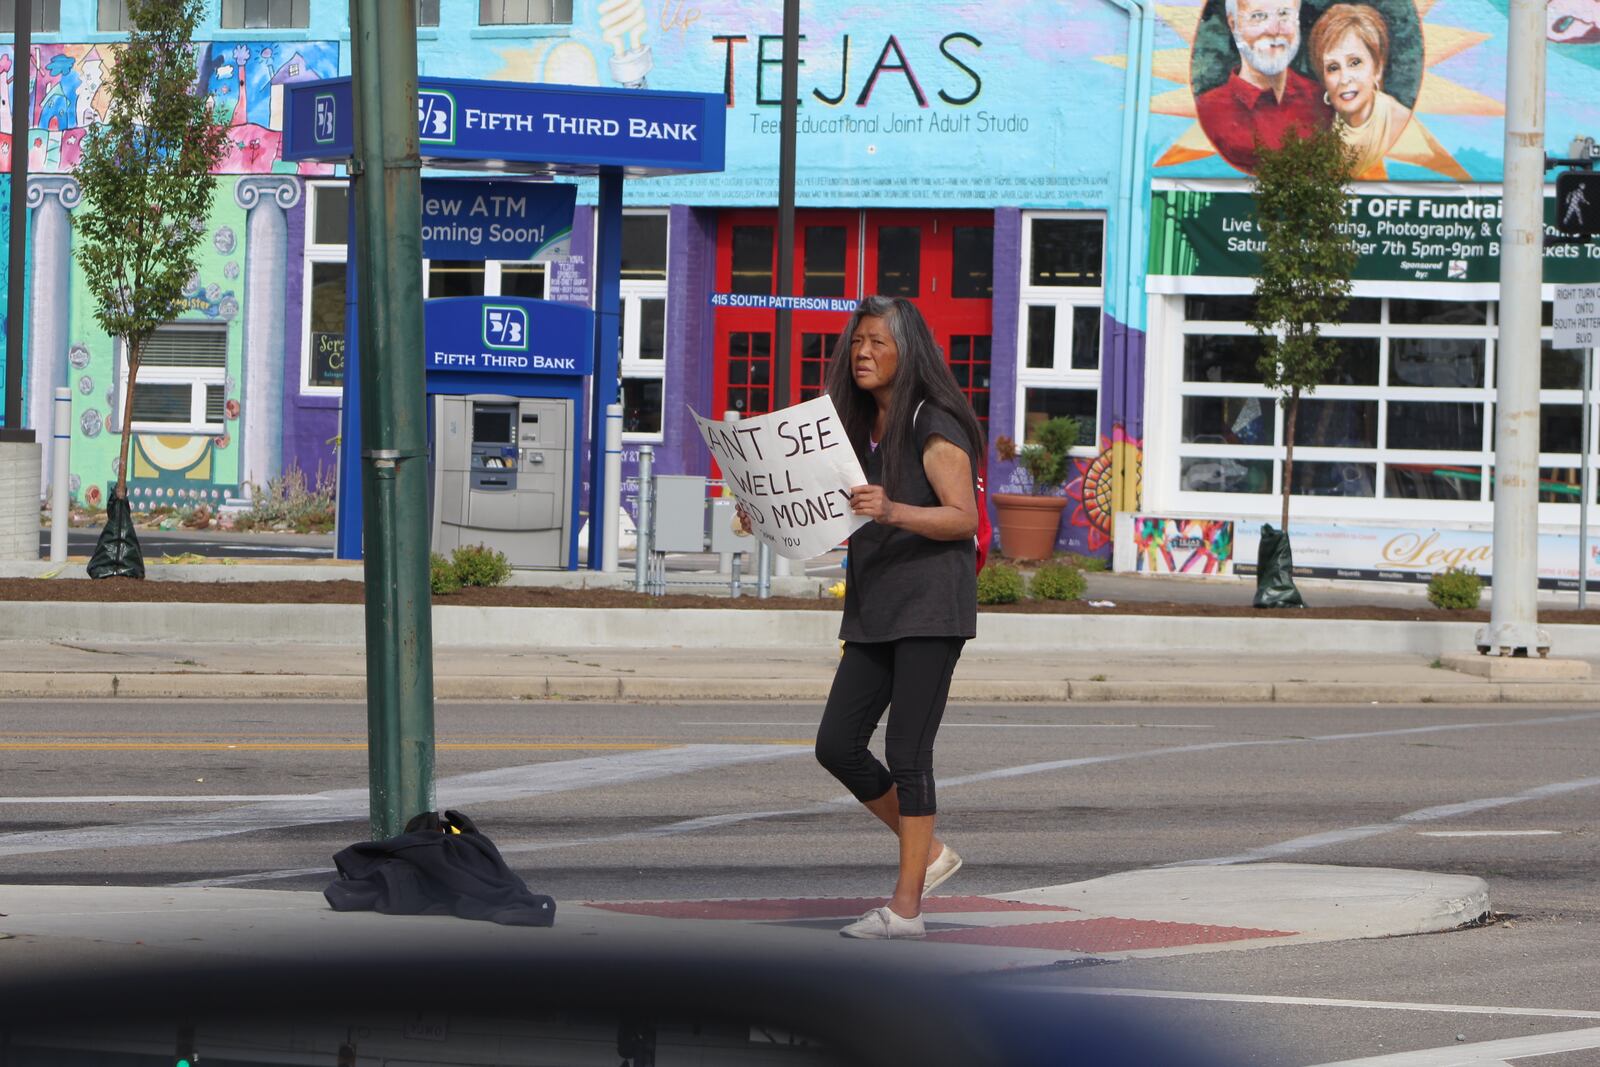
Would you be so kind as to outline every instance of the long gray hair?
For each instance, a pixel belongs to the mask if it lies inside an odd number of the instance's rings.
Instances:
[[[987,447],[977,418],[955,379],[923,316],[913,303],[903,298],[873,295],[861,300],[837,342],[826,375],[826,388],[838,412],[851,443],[865,468],[877,408],[872,394],[856,385],[851,356],[851,341],[863,318],[882,318],[899,352],[883,442],[883,484],[892,496],[899,485],[902,463],[917,457],[913,420],[918,404],[924,402],[952,414],[964,430],[976,462],[981,465]]]

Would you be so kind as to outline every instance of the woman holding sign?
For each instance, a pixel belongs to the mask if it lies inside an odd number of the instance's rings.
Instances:
[[[861,302],[841,335],[828,368],[826,387],[870,483],[851,488],[851,511],[872,520],[850,536],[841,637],[846,643],[815,743],[818,760],[899,837],[899,875],[891,900],[840,930],[845,937],[875,939],[924,937],[920,899],[955,873],[963,861],[934,832],[936,806],[931,754],[957,659],[976,628],[975,532],[979,528],[974,476],[985,447],[978,422],[917,307],[904,299],[873,296]],[[887,769],[866,748],[886,709],[889,713],[886,740]]]

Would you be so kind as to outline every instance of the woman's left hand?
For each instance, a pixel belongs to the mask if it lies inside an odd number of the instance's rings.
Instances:
[[[851,509],[854,514],[861,515],[880,523],[891,524],[891,517],[895,507],[894,503],[887,495],[882,486],[874,485],[863,485],[851,487]]]

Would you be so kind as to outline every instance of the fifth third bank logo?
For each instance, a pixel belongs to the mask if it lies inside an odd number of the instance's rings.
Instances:
[[[488,348],[499,350],[526,350],[528,346],[527,313],[523,307],[487,305],[484,309],[483,330],[483,341]]]
[[[455,101],[450,93],[440,90],[423,90],[418,92],[418,110],[419,138],[421,142],[435,144],[453,144],[455,140]]]

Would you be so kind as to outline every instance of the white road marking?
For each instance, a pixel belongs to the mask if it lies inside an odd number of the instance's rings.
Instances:
[[[1475,831],[1418,831],[1416,836],[1423,836],[1445,838],[1505,837],[1558,836],[1564,832],[1551,830],[1506,830],[1500,831],[1479,830]]]
[[[1335,740],[1370,739],[1447,730],[1500,728],[1562,723],[1600,718],[1600,712],[1501,722],[1455,723],[1354,734],[1207,743],[1151,749],[1021,765],[941,780],[939,786],[946,789],[974,783],[1127,760],[1238,748],[1298,745]],[[754,811],[699,817],[617,834],[523,844],[502,843],[498,846],[503,855],[668,837],[724,827],[756,820],[817,814],[856,804],[854,798],[847,794],[799,808]],[[232,875],[229,884],[289,877],[305,872],[297,870],[283,872],[269,871],[254,875]],[[209,881],[184,885],[212,885]],[[791,753],[806,751],[792,748]]]
[[[440,806],[459,807],[518,799],[571,790],[608,787],[748,762],[793,757],[804,751],[793,746],[757,745],[688,745],[680,747],[493,769],[456,776],[436,783]],[[98,848],[149,847],[228,836],[257,830],[366,819],[369,811],[369,788],[332,790],[291,801],[267,801],[221,811],[169,817],[140,824],[101,825],[47,833],[23,832],[0,835],[0,857]]]
[[[1600,1027],[1596,1027],[1468,1044],[1461,1044],[1326,1063],[1316,1067],[1509,1067],[1508,1060],[1600,1048]]]
[[[70,804],[161,804],[271,802],[304,803],[322,799],[322,794],[260,794],[256,795],[174,795],[168,796],[136,795],[53,796],[31,797],[0,797],[0,805],[47,805]]]
[[[1533,787],[1515,795],[1479,799],[1421,809],[1401,815],[1385,823],[1351,827],[1309,835],[1228,856],[1182,861],[1161,865],[1165,867],[1228,865],[1275,859],[1305,851],[1389,833],[1419,822],[1426,822],[1549,797],[1600,786],[1600,776]]]
[[[1008,983],[1005,988],[1024,992],[1068,995],[1274,1005],[1464,1014],[1537,1017],[1582,1020],[1600,1020],[1600,1011],[1586,1010],[1416,1002],[1398,1002],[1271,995],[1238,994],[1138,988],[1063,986]]]

